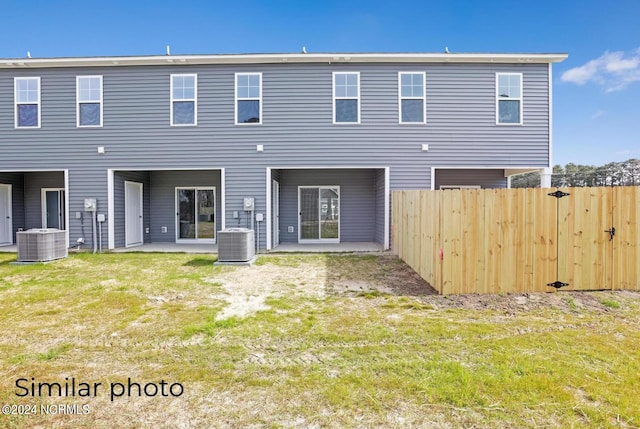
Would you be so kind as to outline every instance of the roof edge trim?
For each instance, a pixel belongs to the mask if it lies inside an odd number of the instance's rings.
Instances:
[[[313,63],[511,63],[547,63],[560,62],[567,58],[568,54],[560,53],[530,54],[506,53],[312,53],[308,54],[300,53],[285,53],[281,54],[223,54],[201,55],[167,55],[145,56],[37,58],[0,59],[0,68],[35,68],[113,66],[164,65],[252,64]]]

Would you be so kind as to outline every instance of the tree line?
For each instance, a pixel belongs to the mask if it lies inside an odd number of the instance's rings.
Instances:
[[[585,187],[608,186],[636,186],[640,185],[640,160],[636,159],[631,159],[621,162],[612,162],[602,166],[584,165],[569,163],[564,166],[558,165],[554,165],[551,181],[552,187]],[[540,176],[538,172],[535,172],[511,177],[511,188],[517,188],[540,187]]]

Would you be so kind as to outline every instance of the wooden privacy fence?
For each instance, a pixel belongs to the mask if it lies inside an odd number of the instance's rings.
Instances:
[[[555,192],[551,189],[504,189],[425,191],[394,191],[392,202],[393,224],[393,250],[441,294],[526,292],[552,291],[556,289],[583,290],[640,289],[640,187],[564,188]]]

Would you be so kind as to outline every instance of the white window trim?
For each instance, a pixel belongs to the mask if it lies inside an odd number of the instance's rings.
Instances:
[[[399,124],[407,125],[426,124],[427,115],[426,112],[426,72],[420,71],[406,71],[402,72],[398,72],[398,106]],[[402,88],[401,81],[402,75],[412,75],[415,74],[421,74],[423,77],[423,97],[402,97]],[[422,100],[423,121],[415,122],[402,122],[402,99],[410,100]]]
[[[170,126],[181,127],[190,127],[197,126],[198,122],[198,104],[197,100],[198,96],[198,78],[197,74],[193,73],[189,74],[182,73],[180,74],[170,74]],[[191,100],[194,104],[194,122],[191,124],[178,124],[174,123],[174,111],[173,107],[175,102],[187,102]],[[176,77],[194,77],[194,98],[174,98],[174,93],[173,78]]]
[[[16,129],[37,129],[41,128],[41,124],[42,120],[41,115],[41,77],[14,77],[14,125]],[[37,126],[20,126],[19,123],[18,105],[25,104],[32,104],[30,103],[18,103],[17,98],[17,82],[21,80],[36,80],[38,85],[37,98],[37,103],[38,121]]]
[[[495,74],[495,98],[496,120],[496,125],[505,126],[519,126],[523,125],[524,120],[523,116],[523,112],[524,84],[523,73],[499,72]],[[519,76],[520,80],[520,98],[515,98],[501,99],[499,95],[499,76],[506,76],[504,75],[513,76]],[[517,123],[508,123],[500,122],[499,113],[499,102],[503,100],[519,101],[519,118],[521,120]]]
[[[234,121],[235,125],[248,126],[257,125],[261,125],[263,117],[262,118],[263,104],[262,97],[263,91],[262,72],[236,72],[234,76]],[[247,97],[238,97],[238,76],[259,76],[259,98]],[[259,101],[259,122],[238,122],[238,100],[249,101]]]
[[[361,100],[360,77],[360,72],[332,72],[332,101],[333,109],[332,120],[334,125],[355,125],[361,123],[361,116],[360,112],[361,108]],[[353,100],[353,97],[336,97],[336,75],[343,75],[341,74],[352,75],[357,75],[357,97],[355,98],[357,101],[357,122],[336,122],[336,100],[344,99],[345,100]]]
[[[453,190],[472,189],[481,189],[481,185],[440,185],[439,189],[442,190]]]
[[[76,76],[76,110],[77,124],[76,124],[78,128],[99,128],[103,127],[103,75],[83,75],[81,76]],[[100,106],[100,125],[80,125],[80,103],[95,103],[95,101],[88,102],[86,101],[80,101],[79,92],[79,81],[83,78],[98,78],[100,82],[100,98],[99,102]]]

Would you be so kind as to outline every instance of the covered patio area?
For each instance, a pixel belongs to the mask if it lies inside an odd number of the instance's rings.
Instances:
[[[384,166],[369,166],[341,167],[330,166],[326,167],[267,167],[266,172],[267,209],[266,224],[266,250],[286,252],[379,251],[389,248],[389,219],[390,211],[389,188],[389,168]]]
[[[67,231],[68,219],[68,170],[33,170],[31,171],[0,171],[0,248],[16,244],[16,232],[36,228],[53,228]]]
[[[383,245],[373,242],[344,242],[338,243],[301,244],[295,243],[283,243],[267,253],[366,253],[385,252]],[[155,253],[188,253],[211,254],[217,254],[218,250],[217,244],[210,244],[160,243],[148,243],[139,246],[126,248],[125,247],[113,249],[109,252],[118,253],[142,252]],[[5,253],[17,253],[17,245],[10,245],[8,246],[0,246],[0,252]]]
[[[111,252],[118,253],[142,252],[155,253],[198,253],[217,254],[218,250],[217,244],[209,243],[164,243],[160,242],[158,243],[147,243],[133,247],[122,247],[111,250]]]
[[[109,239],[108,248],[112,250],[153,251],[161,252],[165,249],[182,249],[181,244],[187,250],[193,245],[195,250],[203,245],[211,249],[217,241],[216,232],[224,227],[224,169],[218,168],[209,169],[166,169],[126,170],[108,169],[109,214],[107,218]],[[146,250],[148,245],[157,245],[151,250]]]
[[[342,252],[349,253],[354,252],[358,253],[365,252],[384,252],[383,245],[373,242],[345,242],[341,243],[321,243],[313,244],[283,243],[267,253],[338,253]],[[127,248],[116,248],[111,251],[115,253],[141,252],[176,253],[204,253],[217,254],[219,245],[210,243],[203,244],[195,243],[146,243],[139,246]],[[15,245],[12,250],[15,251]]]
[[[322,243],[310,244],[288,243],[282,243],[274,249],[271,250],[270,253],[277,253],[281,252],[286,253],[338,253],[342,252],[349,253],[354,252],[358,253],[363,252],[383,252],[385,247],[381,244],[373,242],[342,242],[340,243]]]

